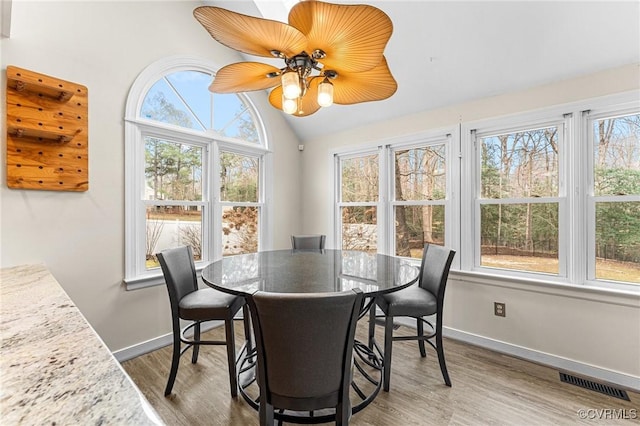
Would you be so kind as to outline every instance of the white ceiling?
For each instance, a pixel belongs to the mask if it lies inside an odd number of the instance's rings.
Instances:
[[[394,25],[394,31],[385,52],[391,71],[398,83],[398,91],[388,100],[346,106],[338,105],[323,109],[308,117],[287,116],[287,120],[302,141],[321,135],[426,110],[448,106],[471,100],[528,88],[632,63],[640,63],[640,1],[567,1],[419,1],[385,0],[356,2],[331,0],[335,3],[366,3],[379,8],[389,15]],[[265,1],[230,1],[207,1],[207,3],[254,16],[262,16],[286,22],[286,9],[281,1]],[[250,59],[264,61],[261,57]]]

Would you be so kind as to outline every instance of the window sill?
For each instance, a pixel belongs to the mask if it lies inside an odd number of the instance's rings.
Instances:
[[[128,278],[122,279],[127,291],[136,290],[140,289],[164,284],[164,277],[161,272],[160,274],[158,274],[139,276]]]
[[[508,288],[518,290],[554,295],[600,302],[612,303],[627,306],[640,307],[640,286],[627,289],[609,288],[601,284],[587,283],[582,285],[548,280],[507,276],[475,271],[461,271],[452,269],[450,275],[452,279],[466,283],[487,285]]]
[[[128,278],[123,279],[123,283],[124,283],[127,291],[135,290],[162,285],[165,285],[165,280],[162,273],[159,269],[156,271],[151,271],[144,275]],[[199,278],[201,271],[208,263],[200,265],[196,264],[196,272]]]

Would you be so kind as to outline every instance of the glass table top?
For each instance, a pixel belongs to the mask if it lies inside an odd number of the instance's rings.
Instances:
[[[357,251],[329,250],[276,250],[226,257],[207,266],[202,271],[203,281],[208,285],[219,290],[238,295],[247,295],[259,291],[282,293],[317,293],[346,291],[355,288],[360,288],[367,297],[396,290],[410,285],[417,281],[419,273],[419,267],[407,259],[384,255]]]

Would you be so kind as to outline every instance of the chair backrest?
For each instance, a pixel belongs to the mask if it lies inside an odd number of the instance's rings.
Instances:
[[[165,279],[170,298],[172,311],[177,315],[178,311],[178,304],[181,299],[198,288],[195,266],[193,258],[192,250],[190,246],[184,246],[165,250],[157,254]]]
[[[325,247],[326,235],[291,235],[291,241],[292,249],[311,250],[323,250]]]
[[[334,407],[341,401],[348,404],[355,329],[364,294],[359,288],[347,292],[294,294],[256,292],[249,299],[258,355],[258,380],[261,390],[261,397],[277,408],[296,410],[311,410]]]
[[[425,244],[421,266],[419,282],[420,287],[430,292],[441,302],[444,297],[444,293],[451,264],[456,252],[448,248],[432,244]]]

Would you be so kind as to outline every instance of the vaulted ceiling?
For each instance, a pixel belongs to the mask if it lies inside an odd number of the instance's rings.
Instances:
[[[394,25],[394,31],[385,52],[391,70],[398,83],[397,93],[387,100],[347,106],[335,105],[304,118],[287,116],[288,121],[302,141],[321,135],[409,114],[524,89],[632,63],[640,63],[640,3],[635,1],[567,1],[407,1],[397,0],[353,2],[333,0],[334,3],[366,3],[381,9],[389,15]],[[239,12],[286,22],[286,7],[283,1],[207,1],[206,4],[215,5]],[[247,58],[263,62],[263,58]]]

